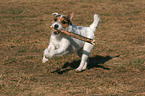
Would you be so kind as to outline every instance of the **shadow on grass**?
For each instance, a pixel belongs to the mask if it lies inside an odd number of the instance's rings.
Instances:
[[[110,70],[110,68],[107,68],[101,65],[98,64],[103,64],[108,61],[114,58],[119,57],[119,55],[113,57],[107,56],[103,57],[105,56],[101,56],[97,55],[93,57],[91,57],[89,58],[89,62],[87,68],[88,69],[97,68],[101,68],[106,70]],[[63,66],[63,67],[52,72],[50,73],[55,73],[62,74],[71,70],[72,70],[76,69],[79,65],[81,60],[77,60],[79,61],[75,61],[68,63],[70,62],[66,62]]]

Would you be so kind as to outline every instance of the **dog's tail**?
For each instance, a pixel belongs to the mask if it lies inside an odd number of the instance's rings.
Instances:
[[[94,22],[90,25],[90,29],[94,31],[94,33],[100,21],[100,19],[98,15],[96,14],[94,14]]]

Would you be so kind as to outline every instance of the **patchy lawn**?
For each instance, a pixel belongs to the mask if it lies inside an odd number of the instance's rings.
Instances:
[[[0,92],[1,96],[73,96],[93,96],[97,95],[102,96],[114,95],[119,96],[144,96],[145,94],[145,35],[144,25],[145,23],[145,1],[143,0],[0,0],[0,49],[1,47],[0,54]],[[50,30],[48,26],[51,25],[51,21],[54,17],[50,13],[57,12],[66,15],[74,10],[75,14],[73,19],[73,23],[80,26],[89,26],[93,20],[93,16],[96,12],[101,17],[101,22],[95,34],[96,38],[96,44],[90,56],[90,60],[89,62],[88,69],[80,73],[76,73],[74,69],[79,65],[80,59],[76,54],[60,57],[55,57],[45,64],[41,63],[42,56],[43,54],[43,50],[48,46],[50,34]]]

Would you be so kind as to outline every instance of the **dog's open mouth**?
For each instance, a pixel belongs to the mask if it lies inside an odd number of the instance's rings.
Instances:
[[[57,35],[61,32],[59,30],[55,29],[53,29],[53,33],[56,35]]]
[[[60,31],[56,29],[51,26],[50,27],[53,31],[54,34],[57,35],[61,32],[62,31]]]
[[[61,32],[57,30],[53,30],[53,32],[56,36],[57,35]]]

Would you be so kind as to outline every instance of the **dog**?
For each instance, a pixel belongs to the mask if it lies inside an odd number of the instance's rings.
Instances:
[[[46,62],[54,56],[59,56],[66,55],[70,54],[77,53],[77,54],[81,59],[81,61],[79,67],[76,69],[74,70],[78,71],[82,71],[86,69],[87,67],[88,62],[88,58],[90,54],[92,49],[93,49],[94,45],[91,44],[80,40],[66,35],[64,35],[56,31],[51,30],[52,32],[51,34],[49,46],[44,50],[44,54],[43,56],[42,63],[44,63]],[[54,29],[59,30],[59,31],[63,29],[64,30],[77,34],[81,35],[88,38],[93,39],[95,38],[94,33],[95,35],[95,32],[100,20],[99,16],[96,14],[94,14],[94,20],[92,24],[88,27],[78,26],[74,26],[76,25],[72,24],[72,19],[74,15],[74,12],[70,13],[71,14],[64,16],[66,15],[61,15],[56,12],[51,14],[54,15],[54,19],[52,25],[51,25]]]

